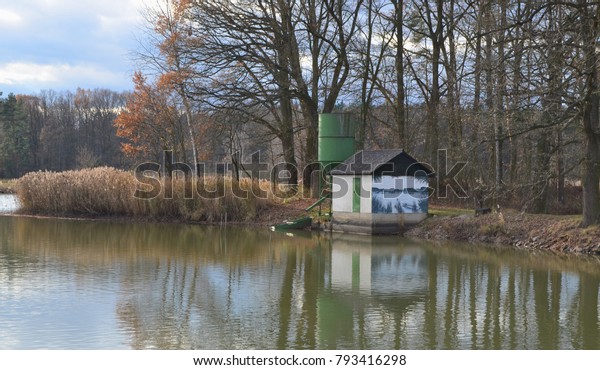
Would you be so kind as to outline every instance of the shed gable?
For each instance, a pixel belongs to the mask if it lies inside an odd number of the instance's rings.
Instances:
[[[391,176],[404,176],[427,177],[431,176],[435,173],[429,166],[418,161],[407,153],[400,149],[390,149],[386,150],[364,150],[358,152],[334,168],[330,173],[333,175],[347,175],[356,176],[372,174],[376,178],[384,175]]]

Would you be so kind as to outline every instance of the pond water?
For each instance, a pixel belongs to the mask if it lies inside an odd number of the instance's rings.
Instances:
[[[393,237],[378,237],[309,233],[287,234],[252,228],[72,221],[8,216],[0,216],[0,349],[141,349],[145,348],[180,349],[600,349],[599,303],[600,263],[594,258],[567,257],[495,247],[419,242]]]

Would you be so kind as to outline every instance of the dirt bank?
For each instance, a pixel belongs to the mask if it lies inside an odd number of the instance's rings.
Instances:
[[[596,225],[584,229],[579,227],[581,216],[564,216],[528,214],[507,210],[479,216],[471,214],[466,214],[450,216],[434,216],[406,232],[404,236],[427,239],[504,244],[524,248],[549,250],[557,252],[587,254],[600,254],[600,226]]]

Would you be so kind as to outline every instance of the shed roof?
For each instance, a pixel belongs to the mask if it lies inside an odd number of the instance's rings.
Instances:
[[[365,175],[372,174],[376,176],[386,175],[393,176],[432,176],[434,172],[429,165],[418,161],[407,153],[401,149],[387,149],[383,150],[363,150],[356,153],[330,171],[331,175]]]

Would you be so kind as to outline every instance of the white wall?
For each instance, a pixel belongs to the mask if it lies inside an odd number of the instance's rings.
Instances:
[[[354,176],[346,175],[334,175],[332,180],[333,184],[332,191],[332,208],[333,212],[352,212],[353,206],[353,186]],[[372,205],[371,197],[372,177],[371,175],[363,175],[361,179],[361,189],[360,212],[363,213],[371,213]]]
[[[345,176],[332,175],[332,212],[352,212],[352,202],[353,176]]]
[[[360,213],[372,213],[372,193],[371,188],[372,190],[372,175],[363,175],[361,181],[361,190]]]

